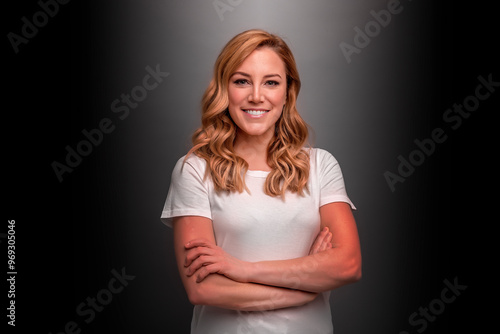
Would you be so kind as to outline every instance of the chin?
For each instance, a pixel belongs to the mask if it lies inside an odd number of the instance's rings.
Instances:
[[[239,130],[248,136],[259,137],[268,137],[268,135],[271,139],[273,132],[274,134],[274,128],[270,129],[261,129],[243,128]]]

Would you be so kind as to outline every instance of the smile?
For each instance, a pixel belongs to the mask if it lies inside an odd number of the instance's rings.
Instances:
[[[270,111],[268,110],[264,110],[260,109],[256,110],[252,109],[243,109],[244,112],[250,115],[255,116],[260,116],[268,112]]]

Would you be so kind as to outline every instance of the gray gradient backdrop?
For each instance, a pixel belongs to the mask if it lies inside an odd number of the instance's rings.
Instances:
[[[478,5],[457,7],[452,1],[400,0],[399,11],[386,26],[372,32],[370,43],[347,62],[339,45],[343,42],[353,45],[357,29],[374,20],[371,11],[380,12],[395,0],[328,0],[112,0],[62,3],[57,13],[15,54],[7,40],[9,99],[17,104],[7,112],[6,140],[6,206],[18,224],[19,269],[18,288],[18,325],[13,332],[34,328],[45,333],[60,333],[73,320],[83,333],[188,333],[192,312],[177,271],[172,244],[172,231],[159,221],[175,162],[190,149],[190,136],[200,123],[200,99],[210,79],[216,57],[229,38],[246,29],[261,28],[282,36],[294,52],[303,84],[297,107],[311,128],[311,143],[332,153],[340,161],[349,195],[358,209],[355,214],[361,240],[363,259],[363,280],[332,292],[331,302],[335,333],[449,333],[472,324],[478,333],[489,324],[472,316],[478,305],[485,319],[496,319],[482,303],[491,293],[491,285],[474,280],[489,270],[476,262],[493,253],[479,226],[490,219],[485,208],[494,205],[494,197],[470,196],[488,190],[495,174],[493,163],[484,163],[492,149],[495,123],[486,116],[498,108],[498,92],[493,92],[456,131],[441,119],[446,109],[474,93],[480,75],[500,81],[494,47],[492,11]],[[398,172],[399,157],[407,158],[418,149],[414,141],[427,139],[440,126],[448,137],[392,192],[384,177],[384,171]],[[55,161],[64,163],[68,147],[75,149],[86,138],[82,131],[95,129],[106,118],[113,129],[59,182],[51,165]],[[10,9],[5,32],[20,32],[24,15],[30,20],[41,7],[35,0]],[[115,272],[123,270],[131,277],[126,286],[109,300],[104,297]],[[444,304],[440,299],[446,280],[468,286],[451,304]],[[148,68],[170,73],[150,91],[141,88]],[[76,309],[96,297],[104,304],[91,320]],[[133,94],[141,100],[128,108],[122,97]],[[425,318],[426,308],[436,311]],[[411,323],[408,317],[420,311]]]
[[[398,235],[407,220],[400,210],[398,195],[391,192],[383,176],[383,171],[397,168],[397,156],[407,152],[406,144],[411,144],[420,119],[412,114],[420,112],[407,102],[417,88],[422,97],[418,108],[426,108],[426,90],[429,86],[430,64],[426,64],[428,52],[425,42],[426,28],[412,23],[426,11],[424,3],[402,3],[404,11],[364,49],[348,64],[339,47],[341,41],[353,44],[355,26],[363,27],[372,18],[369,11],[387,9],[387,1],[256,1],[244,0],[224,13],[221,21],[212,1],[127,1],[123,41],[113,49],[120,56],[126,55],[128,84],[124,84],[121,77],[111,74],[111,86],[117,95],[140,82],[146,65],[160,64],[162,70],[170,72],[170,76],[123,123],[123,129],[117,129],[117,135],[123,138],[120,145],[124,179],[133,180],[124,185],[128,203],[125,207],[130,233],[138,237],[127,249],[140,259],[155,256],[141,265],[141,272],[151,274],[137,279],[136,291],[148,296],[145,300],[137,299],[137,303],[151,302],[155,307],[141,313],[147,327],[159,321],[160,304],[169,325],[188,326],[191,310],[180,284],[173,257],[171,230],[159,225],[158,219],[168,188],[171,170],[177,159],[189,149],[191,134],[199,124],[199,108],[201,96],[210,79],[214,61],[224,44],[235,34],[250,28],[261,28],[283,36],[295,54],[303,85],[298,102],[300,112],[313,130],[312,143],[329,151],[340,161],[349,194],[359,209],[356,214],[363,251],[364,277],[360,283],[340,289],[332,294],[332,313],[337,333],[368,333],[374,327],[390,328],[394,331],[407,329],[395,327],[398,322],[404,324],[409,313],[397,314],[406,288],[401,281],[408,272],[397,272],[402,264],[407,265],[412,255],[399,248],[402,241]],[[412,186],[410,181],[401,185],[401,193]],[[125,71],[118,62],[117,72]],[[429,278],[440,282],[444,277]],[[402,77],[411,77],[411,84]],[[413,46],[406,49],[401,43]]]

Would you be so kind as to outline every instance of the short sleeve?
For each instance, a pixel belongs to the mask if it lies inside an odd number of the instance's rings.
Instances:
[[[320,206],[334,202],[345,202],[349,204],[354,211],[356,209],[354,205],[347,195],[343,177],[339,163],[332,154],[324,150],[318,149],[317,152],[317,162],[319,170],[320,194]]]
[[[172,218],[183,216],[200,216],[212,219],[209,199],[208,184],[204,180],[204,173],[205,165],[203,160],[197,157],[191,158],[191,157],[184,161],[184,157],[178,160],[173,170],[169,189],[167,197],[161,216],[161,221],[167,226],[172,227]]]

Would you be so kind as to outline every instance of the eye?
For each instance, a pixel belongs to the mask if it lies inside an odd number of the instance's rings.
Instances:
[[[249,84],[248,80],[246,79],[236,79],[235,81],[234,79],[234,84],[239,85],[244,85]]]
[[[276,81],[272,80],[270,80],[266,82],[266,85],[271,86],[278,86],[280,83]]]

